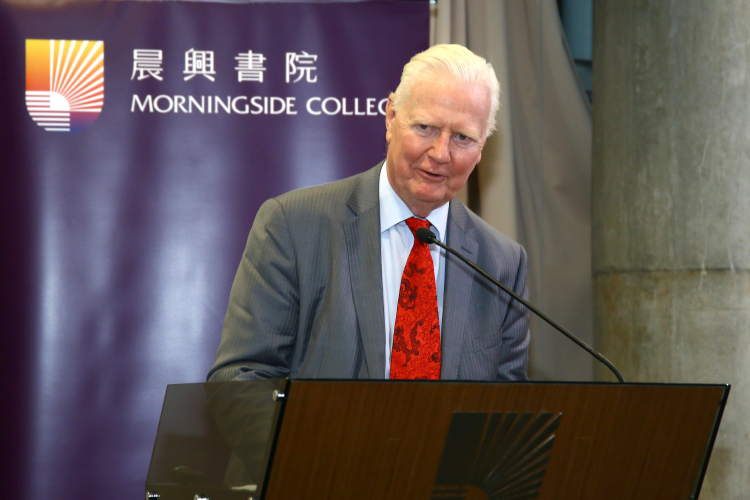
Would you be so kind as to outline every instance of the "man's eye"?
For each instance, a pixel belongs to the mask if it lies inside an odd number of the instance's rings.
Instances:
[[[425,131],[429,131],[431,128],[431,126],[422,124],[418,125],[419,129]]]
[[[462,134],[456,134],[456,138],[457,138],[459,142],[468,142],[470,139],[470,137]]]

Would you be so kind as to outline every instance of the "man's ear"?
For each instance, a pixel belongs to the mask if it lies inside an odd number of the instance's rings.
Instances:
[[[391,138],[392,134],[392,128],[395,124],[395,120],[396,112],[393,106],[393,101],[395,96],[392,92],[389,96],[386,106],[385,123],[386,121],[386,142],[390,143]]]

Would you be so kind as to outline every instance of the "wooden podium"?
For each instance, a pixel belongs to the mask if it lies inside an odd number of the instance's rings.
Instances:
[[[498,500],[551,499],[631,499],[686,500],[698,497],[730,386],[654,384],[324,381],[276,379],[263,381],[176,385],[168,387],[146,486],[147,498],[170,500],[264,499],[269,500],[327,499],[332,500],[373,499],[493,499]]]

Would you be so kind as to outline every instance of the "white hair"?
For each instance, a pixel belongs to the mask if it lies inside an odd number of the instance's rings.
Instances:
[[[490,111],[486,127],[486,136],[491,135],[496,128],[496,113],[499,108],[500,86],[492,65],[483,58],[475,54],[463,46],[454,44],[442,44],[433,46],[426,50],[414,56],[404,67],[399,85],[393,94],[392,105],[395,111],[399,111],[410,98],[413,86],[425,72],[431,72],[438,75],[448,75],[461,84],[481,83],[485,84],[491,95]]]

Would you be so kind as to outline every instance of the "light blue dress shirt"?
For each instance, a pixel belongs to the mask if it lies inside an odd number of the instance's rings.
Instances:
[[[392,346],[401,279],[405,265],[414,243],[414,237],[404,220],[415,216],[393,189],[387,177],[385,161],[379,177],[379,199],[381,242],[381,254],[383,293],[385,324],[385,378],[389,379]],[[444,288],[445,251],[433,244],[429,245],[435,271],[439,319],[442,333],[442,320]],[[436,235],[439,241],[445,243],[449,203],[444,204],[430,213],[427,218],[431,225],[431,229]]]

